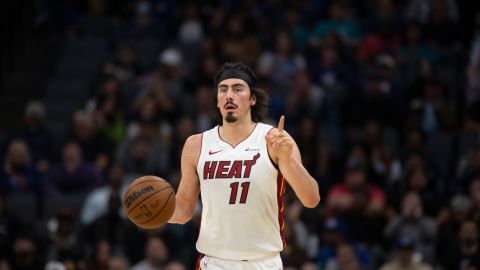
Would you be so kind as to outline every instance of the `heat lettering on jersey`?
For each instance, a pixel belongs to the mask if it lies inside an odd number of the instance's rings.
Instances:
[[[219,161],[206,161],[204,165],[203,172],[203,179],[215,179],[224,178],[228,179],[235,178],[249,178],[252,168],[260,156],[260,153],[256,153],[251,160]]]

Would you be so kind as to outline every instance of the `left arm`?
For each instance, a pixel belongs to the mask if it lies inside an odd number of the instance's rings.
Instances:
[[[267,147],[272,159],[278,164],[280,171],[294,191],[301,202],[305,207],[312,208],[316,207],[320,201],[320,198],[318,184],[315,179],[311,176],[302,164],[300,151],[297,145],[291,136],[283,130],[284,116],[281,116],[278,129],[273,129],[266,135]]]

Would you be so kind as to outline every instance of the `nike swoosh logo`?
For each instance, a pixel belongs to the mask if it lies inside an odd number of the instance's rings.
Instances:
[[[209,154],[210,155],[212,155],[220,152],[224,150],[222,149],[223,150],[213,151],[213,153],[210,149]]]

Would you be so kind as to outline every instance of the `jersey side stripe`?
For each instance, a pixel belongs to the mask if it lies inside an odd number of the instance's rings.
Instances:
[[[201,261],[205,255],[204,254],[200,254],[197,259],[195,270],[201,270],[201,266],[200,265]]]
[[[283,202],[285,191],[285,179],[282,174],[278,171],[277,180],[277,192],[278,212],[278,220],[280,228],[280,236],[282,240],[283,246],[285,248],[286,244],[284,237],[284,206]]]

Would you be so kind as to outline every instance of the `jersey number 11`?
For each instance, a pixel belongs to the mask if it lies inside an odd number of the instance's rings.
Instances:
[[[241,183],[241,194],[239,202],[241,204],[245,204],[246,202],[247,197],[249,189],[250,182],[245,182]],[[236,203],[238,187],[239,187],[239,182],[234,182],[230,184],[231,192],[229,203],[230,204],[234,204]]]

